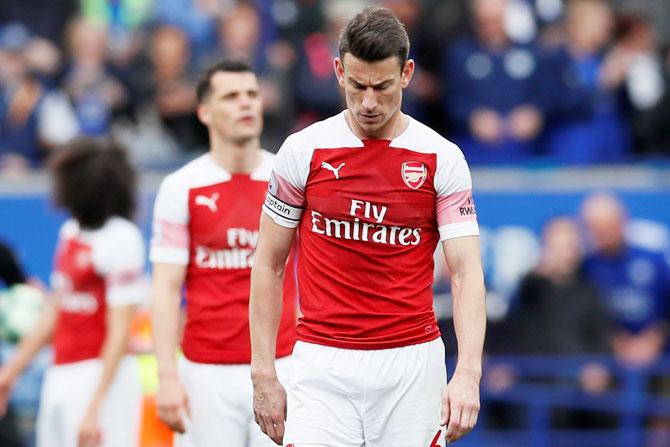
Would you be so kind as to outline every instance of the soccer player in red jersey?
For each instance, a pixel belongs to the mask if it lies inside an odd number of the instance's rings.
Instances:
[[[251,359],[248,313],[250,277],[258,235],[259,216],[270,176],[273,156],[260,148],[259,139],[262,127],[262,102],[256,77],[247,64],[232,60],[227,60],[206,71],[197,88],[198,118],[209,130],[210,151],[165,178],[161,185],[156,199],[150,257],[153,264],[152,312],[160,383],[156,401],[160,418],[181,435],[176,437],[176,446],[215,447],[226,446],[253,447],[273,444],[254,423],[252,406]],[[277,369],[285,369],[295,341],[295,304],[291,297],[296,295],[288,291],[276,346]],[[181,344],[184,357],[178,366],[174,358],[179,332],[181,290],[185,289],[185,324]]]
[[[403,26],[389,10],[370,6],[351,20],[342,35],[334,68],[346,98],[347,110],[288,137],[277,155],[265,204],[252,279],[250,314],[255,413],[261,429],[277,443],[299,447],[310,446],[365,447],[398,446],[425,447],[459,439],[475,426],[479,410],[479,386],[485,325],[484,290],[475,207],[472,199],[469,169],[460,149],[426,126],[401,112],[402,90],[409,85],[415,63],[408,59],[409,41]],[[273,363],[275,340],[281,308],[281,276],[297,230],[297,293],[303,317],[299,319],[287,394],[277,378]],[[447,386],[444,350],[432,306],[433,253],[441,240],[451,276],[455,327],[458,338],[458,364]]]
[[[34,331],[22,341],[15,356],[0,372],[0,413],[4,411],[9,391],[18,376],[40,349],[49,342],[53,344],[54,363],[46,372],[42,389],[37,425],[37,447],[96,447],[137,446],[141,405],[141,392],[138,369],[134,358],[127,355],[129,334],[135,305],[145,301],[147,292],[144,282],[144,245],[140,231],[129,219],[134,205],[135,174],[122,150],[112,145],[81,140],[57,155],[52,165],[55,183],[55,202],[72,215],[61,227],[51,280],[53,291]]]

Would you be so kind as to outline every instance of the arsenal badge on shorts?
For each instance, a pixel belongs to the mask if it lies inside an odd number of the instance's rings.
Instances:
[[[402,168],[401,172],[404,183],[410,188],[415,190],[421,187],[424,183],[427,177],[427,169],[425,164],[420,162],[411,161],[409,162],[405,162],[402,164]]]

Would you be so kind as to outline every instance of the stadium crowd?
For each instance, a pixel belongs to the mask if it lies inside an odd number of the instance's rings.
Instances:
[[[4,0],[0,6],[0,170],[15,173],[42,166],[49,153],[76,136],[112,136],[129,148],[133,159],[139,166],[172,166],[206,149],[206,133],[195,117],[195,75],[223,55],[247,58],[260,75],[265,107],[264,146],[274,152],[287,134],[339,111],[343,104],[331,63],[341,27],[365,0],[141,0],[137,1],[87,0],[36,1]],[[668,2],[619,0],[452,0],[448,1],[388,0],[381,2],[395,11],[406,26],[413,43],[411,54],[419,67],[405,99],[404,109],[459,144],[472,165],[517,163],[598,164],[670,156],[670,54],[667,50],[667,24],[662,23]]]

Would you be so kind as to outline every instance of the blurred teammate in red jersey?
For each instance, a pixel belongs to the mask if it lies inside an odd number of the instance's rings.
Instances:
[[[0,411],[4,411],[11,387],[39,350],[49,342],[53,343],[54,363],[47,371],[44,379],[37,424],[37,447],[109,447],[137,445],[141,402],[139,374],[134,358],[127,355],[129,333],[135,305],[146,299],[143,277],[145,260],[144,245],[139,228],[129,220],[134,206],[135,174],[124,152],[116,146],[81,140],[57,155],[52,165],[55,187],[55,202],[72,215],[61,228],[54,263],[52,282],[53,293],[33,333],[22,341],[15,356],[0,372]]]
[[[259,217],[271,171],[272,154],[261,149],[259,139],[262,127],[262,105],[257,78],[247,64],[228,59],[206,71],[197,88],[198,118],[209,130],[210,151],[165,178],[159,190],[154,211],[154,226],[150,257],[153,264],[152,312],[160,383],[157,398],[159,416],[178,433],[175,444],[186,447],[257,446],[272,444],[253,421],[250,363],[251,358],[248,313],[250,278],[258,236]],[[295,339],[295,305],[292,300],[293,293],[288,291],[276,347],[277,369],[285,370]],[[174,357],[179,335],[180,301],[185,285],[186,319],[181,345],[184,356],[178,367]]]
[[[334,70],[346,96],[347,110],[288,137],[277,155],[265,204],[252,279],[250,310],[255,413],[262,430],[276,442],[298,447],[319,446],[356,447],[441,445],[460,438],[475,426],[479,409],[479,386],[485,326],[484,290],[476,215],[468,166],[459,148],[419,122],[401,112],[402,90],[408,86],[414,70],[414,61],[408,60],[409,40],[402,25],[388,9],[368,7],[350,21],[341,37]],[[281,275],[298,228],[297,277],[301,310],[287,396],[283,386],[278,382],[273,361],[281,303]],[[455,327],[458,340],[458,364],[447,386],[444,350],[432,306],[433,253],[441,240],[451,274]],[[448,426],[443,437],[440,425]]]

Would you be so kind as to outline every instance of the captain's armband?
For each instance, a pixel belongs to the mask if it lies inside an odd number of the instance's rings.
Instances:
[[[268,192],[263,205],[263,211],[272,218],[275,223],[281,226],[289,228],[294,228],[298,226],[303,210],[303,208],[282,201],[270,192]]]

